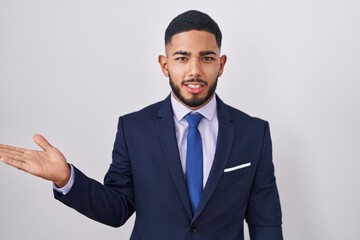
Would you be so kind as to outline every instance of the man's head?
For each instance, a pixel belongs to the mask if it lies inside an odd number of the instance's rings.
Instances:
[[[179,15],[172,20],[168,26],[165,32],[165,45],[167,45],[170,41],[171,43],[171,39],[175,34],[188,31],[193,30],[205,31],[214,34],[218,47],[221,48],[222,38],[222,34],[220,29],[217,23],[208,15],[199,11],[194,10],[190,10]]]
[[[160,55],[158,60],[164,75],[169,78],[171,87],[176,99],[192,109],[197,109],[209,102],[213,96],[215,92],[218,77],[222,74],[226,60],[226,55],[220,56],[221,40],[222,36],[219,28],[215,21],[206,14],[201,12],[192,10],[181,14],[172,20],[165,32],[165,44],[166,56]]]

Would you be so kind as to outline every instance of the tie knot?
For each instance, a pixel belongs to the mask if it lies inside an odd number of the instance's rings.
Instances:
[[[191,114],[187,114],[185,117],[191,129],[192,128],[197,128],[198,125],[203,116],[202,115],[198,113],[193,114],[189,113]]]

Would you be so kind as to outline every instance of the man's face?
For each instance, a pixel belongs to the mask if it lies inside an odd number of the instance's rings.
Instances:
[[[205,31],[191,30],[191,31],[179,33],[174,35],[171,40],[166,46],[166,56],[160,55],[159,60],[164,75],[169,78],[171,87],[176,99],[184,104],[194,110],[199,108],[208,102],[213,96],[216,88],[218,76],[219,78],[223,71],[226,60],[226,56],[224,55],[220,57],[220,50],[218,46],[214,35]]]

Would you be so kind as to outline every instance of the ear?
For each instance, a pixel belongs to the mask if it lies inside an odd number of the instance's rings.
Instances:
[[[158,61],[160,65],[162,71],[165,77],[169,77],[168,67],[167,62],[168,64],[168,60],[167,57],[163,55],[159,55],[158,57]]]
[[[219,78],[221,76],[224,70],[224,67],[227,61],[227,57],[226,55],[222,55],[220,58],[220,67],[218,75]]]

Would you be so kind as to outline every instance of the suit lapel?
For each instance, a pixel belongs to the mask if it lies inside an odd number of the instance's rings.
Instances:
[[[235,132],[234,126],[230,115],[225,107],[225,104],[217,97],[217,110],[219,126],[217,144],[213,163],[208,179],[200,200],[198,208],[195,213],[192,222],[193,222],[197,219],[208,203],[216,189],[218,184],[220,181],[222,176],[230,154],[233,143]]]
[[[170,97],[168,97],[162,104],[160,107],[158,117],[156,124],[157,132],[159,133],[159,137],[161,144],[166,160],[168,166],[180,196],[185,207],[190,217],[192,215],[192,211],[187,189],[184,176],[181,165],[177,141],[175,131],[175,126],[173,117],[173,113],[171,105]]]

